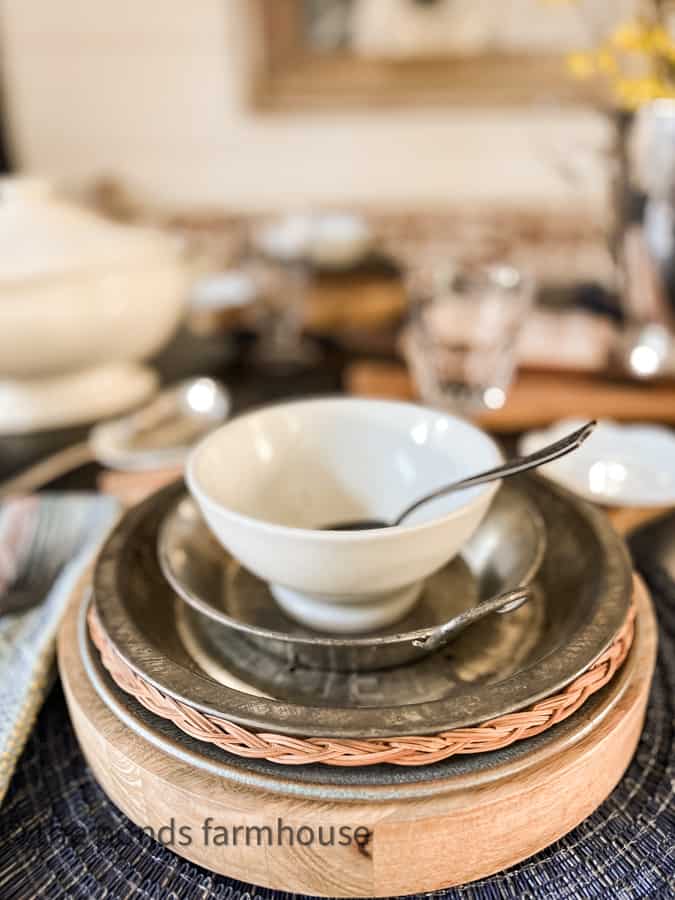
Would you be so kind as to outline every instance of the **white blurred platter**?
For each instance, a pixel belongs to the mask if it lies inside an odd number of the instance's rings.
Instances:
[[[657,507],[675,504],[675,433],[668,428],[654,425],[623,425],[608,421],[601,421],[588,441],[575,452],[542,468],[540,472],[552,480],[590,501],[604,505],[619,506]],[[520,454],[528,454],[561,437],[570,430],[583,424],[581,420],[568,419],[558,422],[546,429],[529,432],[521,438],[518,449]]]

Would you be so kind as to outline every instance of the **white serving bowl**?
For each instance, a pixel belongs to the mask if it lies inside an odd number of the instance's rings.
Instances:
[[[272,258],[288,262],[294,260],[307,259],[317,266],[332,269],[346,269],[359,263],[372,248],[374,237],[373,230],[365,218],[354,212],[326,212],[288,214],[265,223],[255,232],[254,242],[261,251]]]
[[[93,272],[86,276],[53,278],[38,284],[17,286],[8,300],[0,296],[0,377],[34,378],[79,371],[96,367],[104,363],[141,361],[151,357],[171,338],[182,316],[187,282],[185,269],[175,260],[129,268]]]
[[[612,506],[661,507],[675,505],[675,435],[672,430],[659,426],[646,424],[628,425],[601,419],[590,437],[578,450],[542,467],[540,472],[573,492],[593,502]],[[535,452],[547,444],[554,442],[582,425],[584,420],[563,420],[545,429],[527,433],[520,439],[519,452],[524,455]]]
[[[191,454],[185,471],[188,485],[214,535],[246,568],[269,583],[277,601],[291,617],[317,630],[338,633],[364,632],[388,625],[404,615],[415,604],[424,579],[449,561],[476,530],[499,484],[491,483],[441,498],[418,509],[403,526],[363,531],[329,531],[325,526],[360,518],[391,519],[416,498],[454,480],[501,463],[500,450],[486,434],[462,419],[412,404],[352,398],[328,398],[305,400],[272,406],[238,417],[209,435]]]
[[[155,354],[173,335],[183,314],[189,275],[178,240],[154,229],[116,224],[58,198],[45,180],[25,177],[0,179],[0,327],[0,379],[35,379],[80,372],[107,364],[141,361]]]
[[[373,242],[373,232],[367,221],[358,214],[334,212],[318,215],[315,220],[310,249],[311,260],[318,266],[334,269],[348,268],[359,263],[371,249]]]

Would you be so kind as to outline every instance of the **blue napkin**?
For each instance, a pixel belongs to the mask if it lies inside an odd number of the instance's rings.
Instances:
[[[92,561],[102,541],[117,518],[119,507],[114,499],[95,494],[47,494],[13,499],[0,504],[0,804],[4,796],[17,761],[53,679],[57,628],[69,597],[80,576]],[[24,611],[1,612],[14,606],[13,597],[33,591],[36,605]]]

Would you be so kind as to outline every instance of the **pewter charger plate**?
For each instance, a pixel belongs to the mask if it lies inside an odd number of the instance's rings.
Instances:
[[[626,549],[603,515],[560,488],[527,475],[514,482],[538,506],[547,530],[547,549],[537,579],[537,597],[509,616],[489,616],[459,637],[445,652],[385,672],[386,695],[371,687],[374,673],[329,673],[334,680],[350,681],[349,696],[368,694],[364,704],[354,707],[335,705],[330,696],[295,703],[259,696],[223,685],[190,654],[180,637],[175,610],[185,609],[161,574],[156,549],[158,531],[168,510],[184,489],[181,484],[165,488],[125,515],[102,549],[94,575],[95,602],[103,628],[128,664],[159,689],[203,710],[251,728],[299,735],[350,738],[392,737],[413,734],[431,734],[480,722],[523,707],[554,692],[573,680],[607,647],[625,619],[631,595],[631,567]],[[500,630],[507,621],[512,630],[506,637]]]
[[[261,759],[239,757],[206,742],[198,740],[175,726],[173,722],[155,715],[118,687],[104,667],[87,631],[86,616],[91,598],[87,595],[83,600],[77,625],[79,651],[86,673],[99,698],[115,716],[143,739],[170,756],[234,783],[293,796],[326,800],[384,800],[419,799],[436,794],[438,780],[467,777],[489,784],[505,766],[532,765],[554,740],[559,748],[572,746],[604,717],[623,698],[634,663],[631,655],[614,681],[588,699],[581,709],[555,726],[536,736],[518,741],[500,750],[455,756],[447,760],[423,766],[402,767],[383,765],[360,767],[334,767],[316,764],[281,767],[276,763]]]

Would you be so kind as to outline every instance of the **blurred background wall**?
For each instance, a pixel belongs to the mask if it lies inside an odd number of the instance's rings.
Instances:
[[[255,113],[247,103],[255,52],[249,0],[58,0],[4,0],[2,7],[2,45],[8,141],[16,168],[50,174],[76,188],[102,174],[122,176],[145,200],[167,206],[209,205],[245,209],[307,203],[362,202],[390,206],[443,206],[455,202],[574,207],[594,217],[604,209],[607,176],[598,148],[604,140],[604,122],[588,110],[539,106],[516,109],[413,109],[307,113]],[[563,171],[570,158],[578,159],[579,177],[572,186]]]

